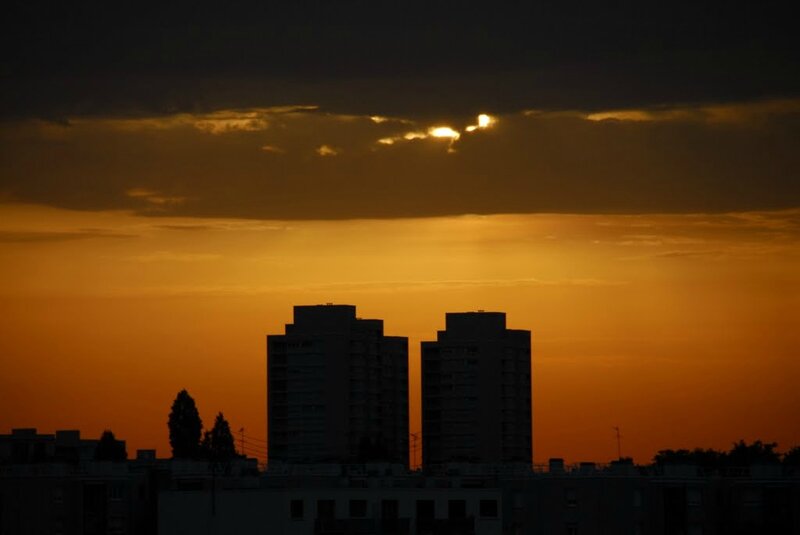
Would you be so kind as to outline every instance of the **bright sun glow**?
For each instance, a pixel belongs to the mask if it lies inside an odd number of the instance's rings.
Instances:
[[[431,136],[439,138],[448,138],[454,140],[459,139],[461,133],[447,126],[431,127],[428,132]]]
[[[473,125],[470,125],[465,128],[466,132],[473,132],[479,129],[484,129],[489,127],[496,122],[496,118],[493,117],[487,114],[479,114],[477,118],[477,124]]]
[[[424,131],[411,131],[404,134],[392,137],[387,137],[376,140],[378,144],[387,145],[391,145],[399,141],[404,140],[409,141],[418,139],[433,138],[446,139],[450,140],[450,145],[449,152],[455,152],[454,143],[460,139],[462,132],[449,126],[433,126]],[[477,124],[465,126],[464,131],[468,133],[487,128],[497,122],[496,118],[487,114],[479,114],[477,117]]]

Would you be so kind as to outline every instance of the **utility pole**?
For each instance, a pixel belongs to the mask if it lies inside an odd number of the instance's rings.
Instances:
[[[613,428],[615,431],[616,435],[617,445],[618,459],[622,459],[621,446],[621,437],[620,430],[618,426],[614,426]]]
[[[239,431],[240,433],[240,454],[244,455],[244,431],[245,431],[244,427],[241,427]]]

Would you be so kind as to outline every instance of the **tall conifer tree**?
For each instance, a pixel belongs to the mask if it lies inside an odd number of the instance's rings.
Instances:
[[[179,392],[173,402],[168,422],[170,443],[173,458],[182,458],[187,459],[198,458],[200,451],[200,440],[202,424],[195,402],[185,389]]]

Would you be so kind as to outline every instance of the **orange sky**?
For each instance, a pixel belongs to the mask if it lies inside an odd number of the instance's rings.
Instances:
[[[781,451],[800,443],[800,357],[800,83],[793,16],[777,7],[652,9],[646,6],[504,3],[476,6],[425,3],[420,9],[395,3],[261,2],[245,8],[197,3],[147,10],[112,4],[58,10],[41,3],[17,2],[7,9],[0,104],[0,434],[15,427],[76,428],[91,438],[109,427],[130,446],[169,455],[166,421],[171,402],[182,387],[194,396],[207,425],[221,409],[235,430],[246,428],[249,452],[264,457],[266,445],[265,335],[282,332],[295,304],[354,303],[360,317],[384,319],[386,333],[410,337],[411,432],[419,431],[419,341],[433,339],[449,311],[505,311],[509,327],[532,331],[535,460],[606,461],[618,455],[614,427],[622,428],[622,453],[646,463],[659,448],[728,447],[738,439],[776,441]]]
[[[75,427],[91,438],[107,427],[128,441],[128,449],[156,447],[160,456],[169,455],[166,422],[173,396],[184,387],[194,396],[206,424],[222,409],[235,430],[245,426],[254,452],[265,438],[265,334],[282,332],[295,304],[348,303],[357,305],[359,317],[384,319],[386,333],[410,337],[412,431],[419,431],[419,341],[433,339],[447,312],[482,309],[507,312],[509,327],[532,330],[535,461],[559,455],[570,461],[607,461],[617,455],[613,426],[621,426],[623,453],[645,463],[658,448],[700,447],[726,448],[737,439],[777,441],[781,450],[800,443],[797,351],[800,346],[800,212],[793,210],[702,215],[511,215],[329,221],[268,221],[140,216],[124,211],[77,211],[6,202],[0,210],[0,433],[15,427],[36,427],[43,432]]]

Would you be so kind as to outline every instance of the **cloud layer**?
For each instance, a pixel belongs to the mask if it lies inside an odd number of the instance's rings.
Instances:
[[[552,112],[533,110],[513,114],[472,116],[460,121],[435,122],[401,118],[332,114],[311,106],[225,111],[132,119],[75,119],[68,126],[38,121],[16,121],[1,128],[0,194],[7,200],[89,210],[128,209],[142,214],[267,219],[331,219],[412,217],[461,214],[556,212],[591,213],[716,212],[789,208],[800,206],[800,153],[797,142],[800,125],[800,101],[783,100],[730,105],[668,107],[581,112]]]

